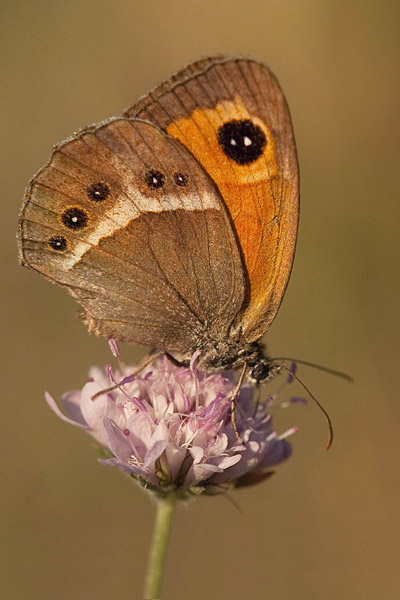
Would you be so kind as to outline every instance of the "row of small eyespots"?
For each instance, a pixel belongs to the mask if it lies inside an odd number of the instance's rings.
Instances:
[[[78,230],[86,228],[88,224],[88,215],[84,209],[77,207],[68,207],[63,213],[61,218],[64,225],[70,229],[74,230]],[[105,200],[110,194],[110,189],[106,183],[98,182],[89,186],[86,190],[88,197],[95,202],[99,202]],[[154,170],[150,170],[145,177],[146,182],[149,187],[155,188],[159,188],[163,186],[165,182],[165,177],[161,172]],[[181,173],[174,173],[174,179],[177,185],[184,186],[188,183],[188,176]]]
[[[87,227],[89,219],[86,211],[79,207],[68,207],[63,213],[61,217],[62,223],[68,228],[74,230],[79,230]],[[92,184],[86,188],[86,193],[89,199],[95,202],[101,202],[107,199],[110,194],[110,187],[105,183],[100,181]],[[48,241],[48,246],[52,249],[60,252],[66,250],[68,245],[67,240],[63,235],[54,235]]]
[[[88,224],[88,215],[84,209],[77,207],[69,207],[63,213],[61,219],[63,224],[68,228],[72,230],[80,230],[86,228]],[[102,182],[97,182],[90,185],[86,190],[87,196],[92,200],[96,202],[104,201],[110,194],[110,189],[108,185]],[[145,180],[148,186],[154,188],[161,188],[165,182],[165,176],[159,171],[155,170],[151,170],[146,173]],[[59,235],[51,237],[48,243],[53,250],[62,251],[67,248],[67,239],[63,236]],[[179,186],[185,186],[188,181],[188,176],[182,173],[174,173],[174,182]]]
[[[156,188],[160,188],[164,186],[165,182],[165,177],[163,173],[157,170],[152,169],[146,174],[145,179],[146,183],[149,187]],[[178,172],[173,175],[176,185],[181,187],[186,186],[188,182],[188,175]]]

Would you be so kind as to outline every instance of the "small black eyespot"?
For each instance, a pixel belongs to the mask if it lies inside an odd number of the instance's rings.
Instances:
[[[110,189],[108,185],[102,182],[98,182],[93,184],[86,188],[86,193],[90,199],[97,202],[105,200],[110,194]]]
[[[185,186],[188,182],[188,176],[185,174],[179,172],[174,174],[174,179],[175,183],[179,186]]]
[[[233,160],[240,165],[250,164],[259,158],[262,154],[267,142],[266,137],[261,128],[250,120],[231,120],[219,128],[218,133],[218,141],[227,157]]]
[[[60,251],[64,251],[67,247],[67,241],[65,237],[61,236],[54,236],[49,239],[48,244],[53,250]]]
[[[83,210],[77,207],[72,207],[65,210],[62,216],[62,221],[64,225],[70,229],[74,230],[78,230],[82,229],[86,227],[88,223],[88,218],[87,213]]]
[[[165,181],[165,176],[159,171],[155,170],[151,170],[145,175],[145,180],[148,186],[154,188],[160,188],[164,185]]]

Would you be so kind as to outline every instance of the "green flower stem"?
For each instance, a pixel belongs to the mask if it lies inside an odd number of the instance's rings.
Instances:
[[[169,538],[176,505],[177,497],[174,493],[169,493],[165,498],[157,500],[156,518],[154,528],[152,541],[149,556],[143,596],[145,600],[152,600],[160,598],[161,588]]]

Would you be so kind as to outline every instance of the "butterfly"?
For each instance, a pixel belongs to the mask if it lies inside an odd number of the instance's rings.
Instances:
[[[33,177],[27,188],[19,225],[20,262],[67,289],[82,306],[81,316],[91,333],[108,338],[158,348],[176,360],[186,360],[200,349],[199,368],[214,371],[242,367],[253,382],[269,380],[280,367],[267,356],[259,340],[269,328],[280,306],[291,272],[297,235],[299,200],[299,181],[297,156],[289,110],[277,79],[265,65],[248,58],[216,56],[193,62],[161,84],[118,117],[87,127],[55,147],[48,163]]]

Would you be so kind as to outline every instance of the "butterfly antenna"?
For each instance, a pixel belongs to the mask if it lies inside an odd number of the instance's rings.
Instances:
[[[281,363],[281,367],[288,371],[294,379],[296,379],[305,390],[324,415],[328,425],[329,436],[327,445],[325,450],[329,450],[333,442],[333,427],[332,422],[328,413],[319,401],[315,397],[310,390],[296,374],[285,364]]]
[[[354,381],[353,377],[343,372],[336,370],[320,365],[310,362],[298,359],[287,357],[280,357],[273,360],[280,361],[290,361],[296,363],[302,364],[328,373],[342,378],[350,382]]]
[[[132,374],[128,376],[123,378],[120,382],[113,385],[107,388],[105,388],[95,393],[91,398],[91,400],[94,400],[101,395],[111,392],[120,387],[142,372],[146,367],[159,357],[165,353],[161,351],[152,355],[143,361],[136,370]]]
[[[244,363],[238,382],[231,398],[231,421],[232,425],[236,438],[240,441],[242,441],[238,431],[236,420],[236,399],[239,393],[245,377],[248,366],[247,363]]]

